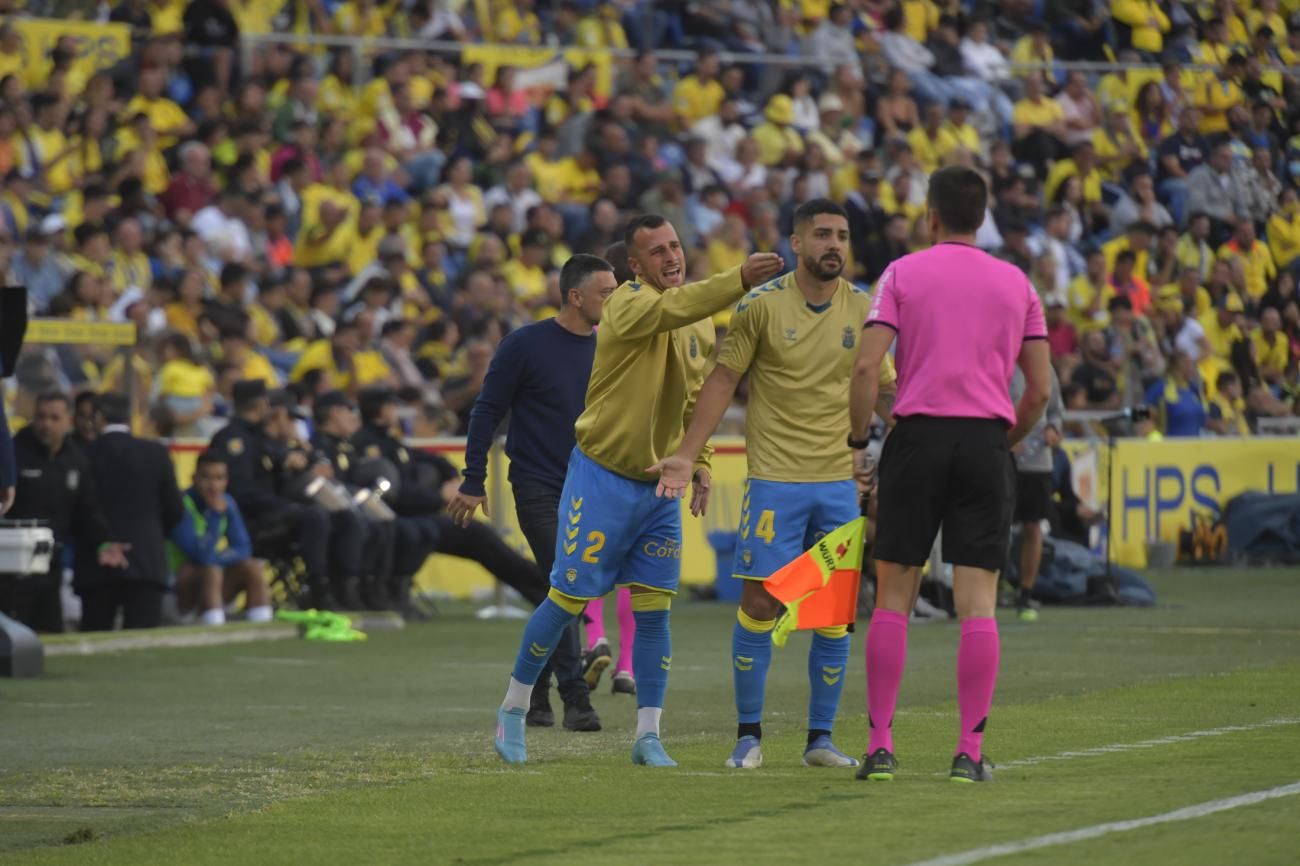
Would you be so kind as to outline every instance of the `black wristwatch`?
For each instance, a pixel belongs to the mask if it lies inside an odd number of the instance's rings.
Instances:
[[[854,440],[851,430],[848,436],[847,443],[849,448],[855,450],[859,450],[867,448],[870,443],[870,435],[860,440]]]

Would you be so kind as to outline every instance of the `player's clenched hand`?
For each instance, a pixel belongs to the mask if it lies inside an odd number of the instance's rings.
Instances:
[[[853,453],[853,476],[858,485],[860,491],[868,493],[872,492],[875,487],[877,474],[875,461],[866,449],[855,449]]]
[[[700,469],[695,474],[692,480],[692,496],[690,508],[693,516],[698,517],[702,516],[706,511],[711,489],[711,478],[708,470]]]
[[[486,496],[476,496],[468,495],[462,492],[457,492],[452,498],[447,506],[448,513],[456,524],[467,528],[473,519],[477,508],[482,507],[484,515],[491,517]]]
[[[784,267],[784,261],[780,255],[773,253],[754,253],[747,258],[741,269],[742,283],[747,289],[764,282],[780,274]]]
[[[692,479],[692,462],[674,455],[666,458],[648,468],[646,472],[659,474],[660,478],[656,490],[656,495],[661,498],[680,499],[684,497],[686,488]]]

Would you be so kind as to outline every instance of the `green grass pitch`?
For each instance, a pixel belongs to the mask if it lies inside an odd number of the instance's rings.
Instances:
[[[988,846],[1150,816],[1300,783],[1300,571],[1185,570],[1154,575],[1162,606],[1152,610],[1048,608],[1034,626],[1003,620],[1001,677],[984,749],[1001,768],[993,785],[952,785],[945,777],[955,736],[955,626],[914,625],[895,734],[902,772],[894,783],[859,783],[847,772],[801,767],[807,694],[806,635],[776,653],[768,690],[764,768],[755,772],[723,771],[734,731],[729,654],[731,607],[681,603],[674,612],[674,665],[664,720],[664,741],[681,768],[653,771],[629,765],[635,703],[604,688],[594,699],[607,728],[599,735],[530,730],[530,765],[520,769],[501,766],[490,744],[493,720],[522,627],[518,622],[477,622],[466,608],[449,609],[439,621],[349,645],[284,641],[53,658],[39,681],[0,681],[0,863],[27,864],[513,864],[866,864],[904,866],[950,855],[939,863],[1188,866],[1300,863],[1300,796],[1287,796],[1163,823],[1088,831],[1048,847],[1000,855]],[[866,741],[860,629],[835,737],[843,750],[860,755]]]

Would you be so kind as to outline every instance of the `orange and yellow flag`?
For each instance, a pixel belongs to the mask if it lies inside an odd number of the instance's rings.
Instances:
[[[849,624],[855,622],[864,543],[865,517],[861,517],[829,533],[809,550],[770,576],[764,584],[765,589],[787,607],[773,631],[773,644],[783,647],[791,632]]]

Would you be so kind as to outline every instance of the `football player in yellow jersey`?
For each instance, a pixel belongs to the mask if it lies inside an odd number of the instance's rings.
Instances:
[[[683,493],[697,455],[725,413],[741,377],[748,372],[750,385],[747,424],[748,475],[733,573],[745,582],[732,640],[733,672],[738,720],[737,744],[724,765],[736,769],[761,767],[761,724],[766,676],[772,653],[771,634],[781,606],[763,587],[763,581],[826,534],[860,516],[852,450],[845,444],[850,432],[847,396],[859,337],[870,308],[870,296],[841,277],[850,247],[847,213],[828,199],[813,199],[796,209],[791,243],[799,259],[796,270],[750,292],[737,306],[716,367],[703,387],[688,432],[674,455],[660,463],[660,491],[673,498]],[[853,767],[859,762],[834,747],[831,732],[845,678],[850,639],[845,626],[818,629],[812,639],[808,667],[811,690],[807,746],[802,760],[808,766]],[[881,368],[878,413],[890,420],[895,376],[889,359]]]
[[[592,599],[604,597],[617,586],[630,586],[636,629],[633,652],[638,708],[633,764],[675,767],[659,740],[659,724],[671,661],[669,607],[679,581],[682,538],[680,504],[657,497],[654,476],[647,468],[678,448],[713,350],[714,332],[710,317],[737,302],[751,287],[779,273],[783,263],[777,254],[757,253],[740,265],[702,282],[684,284],[687,263],[675,228],[661,216],[649,214],[632,219],[625,232],[629,263],[637,278],[620,286],[604,304],[585,407],[575,424],[576,444],[569,461],[561,502],[561,525],[549,595],[527,623],[505,699],[497,714],[495,749],[506,763],[526,762],[525,721],[532,688],[565,629]],[[688,473],[696,488],[691,512],[702,515],[707,502],[710,479],[707,459],[701,459]]]

